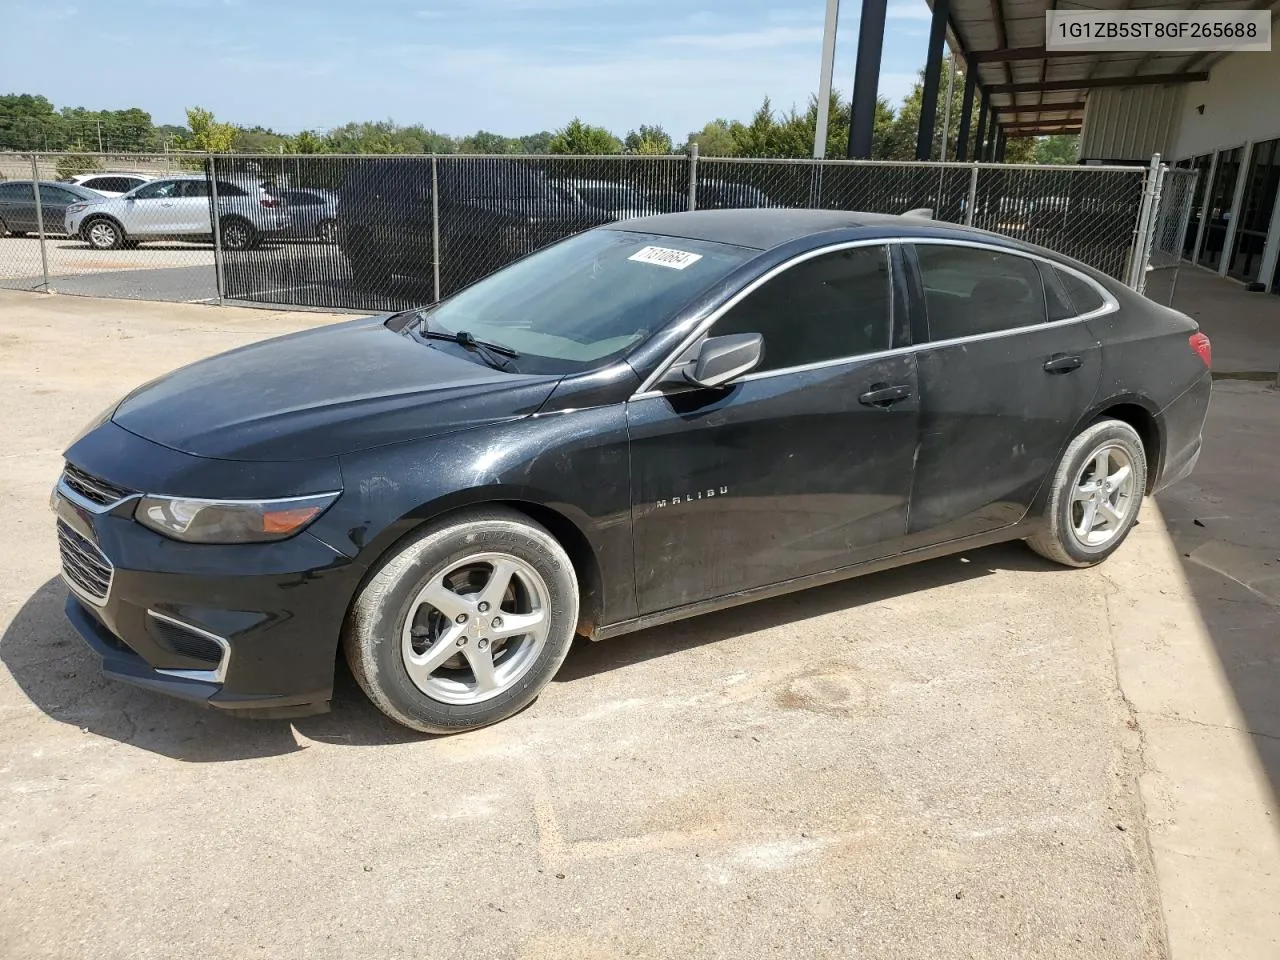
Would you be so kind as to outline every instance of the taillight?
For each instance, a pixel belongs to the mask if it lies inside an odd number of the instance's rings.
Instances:
[[[1208,337],[1200,332],[1192,334],[1189,338],[1189,343],[1191,347],[1199,356],[1204,363],[1206,367],[1211,367],[1211,360],[1212,354],[1211,343]]]
[[[272,208],[282,206],[281,201],[276,197],[268,195],[260,196],[260,204],[265,207]]]

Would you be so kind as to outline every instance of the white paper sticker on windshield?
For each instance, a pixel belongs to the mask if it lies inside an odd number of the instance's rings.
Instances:
[[[656,246],[646,246],[628,258],[629,260],[653,264],[680,270],[684,269],[701,259],[702,255],[675,249]]]

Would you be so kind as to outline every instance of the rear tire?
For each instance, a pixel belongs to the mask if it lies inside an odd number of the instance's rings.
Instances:
[[[1072,441],[1064,453],[1052,479],[1041,530],[1026,540],[1031,549],[1045,558],[1067,566],[1086,567],[1100,563],[1118,549],[1135,522],[1147,484],[1147,462],[1142,440],[1133,428],[1120,420],[1106,419],[1091,424]]]
[[[225,217],[220,222],[220,236],[222,248],[226,250],[239,251],[252,249],[260,240],[256,230],[248,221],[238,217]]]
[[[359,592],[343,631],[342,644],[353,675],[370,700],[391,719],[423,733],[446,734],[478,728],[507,718],[531,703],[559,669],[572,643],[578,618],[579,592],[572,562],[550,532],[515,511],[491,506],[467,511],[427,526],[388,556]]]
[[[336,243],[338,238],[338,227],[336,221],[331,219],[321,221],[317,226],[316,231],[316,238],[325,243]]]
[[[126,244],[125,230],[112,220],[102,217],[88,221],[81,227],[81,235],[91,248],[99,250],[119,249]]]

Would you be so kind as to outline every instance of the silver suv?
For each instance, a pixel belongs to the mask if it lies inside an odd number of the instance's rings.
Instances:
[[[135,245],[146,240],[208,238],[213,234],[209,180],[201,175],[166,177],[144,184],[119,197],[73,204],[66,209],[65,222],[67,235],[80,237],[95,249],[114,249]],[[265,238],[285,233],[290,221],[284,202],[264,184],[252,179],[217,179],[220,242],[226,250],[254,249]]]

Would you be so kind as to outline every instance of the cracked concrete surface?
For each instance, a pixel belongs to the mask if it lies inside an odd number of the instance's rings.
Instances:
[[[557,680],[531,708],[497,727],[448,739],[421,738],[384,720],[340,673],[333,713],[292,723],[239,721],[105,681],[64,620],[47,499],[62,445],[113,396],[177,364],[254,339],[319,322],[318,316],[0,294],[0,381],[8,414],[1,422],[0,611],[0,955],[30,957],[575,957],[1166,957],[1163,853],[1190,837],[1188,875],[1207,876],[1185,808],[1161,800],[1187,798],[1161,750],[1174,704],[1153,709],[1116,676],[1187,639],[1164,620],[1196,609],[1154,509],[1116,559],[1096,571],[1055,569],[1015,543],[863,578],[573,650]],[[1184,676],[1196,687],[1211,665],[1190,658]],[[1229,858],[1213,867],[1238,883]]]

